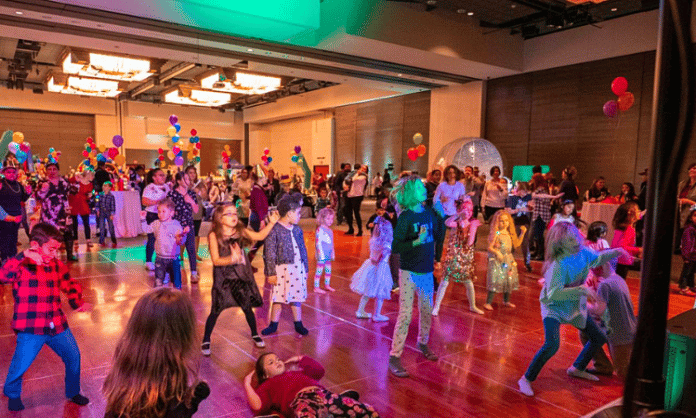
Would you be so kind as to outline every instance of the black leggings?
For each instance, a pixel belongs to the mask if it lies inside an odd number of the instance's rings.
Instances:
[[[84,229],[85,237],[88,241],[91,237],[91,232],[89,220],[89,214],[84,215],[79,215],[82,220]],[[78,234],[78,215],[72,215],[71,215],[73,223],[72,224],[72,230],[74,239],[77,240]]]
[[[355,217],[356,224],[358,232],[362,232],[362,221],[360,211],[361,204],[364,197],[362,196],[358,196],[356,197],[351,197],[347,198],[347,203],[345,211],[345,215],[348,226],[350,231],[353,231],[353,218]]]
[[[204,334],[203,339],[203,343],[210,342],[211,335],[220,313],[213,313],[212,310],[206,321]],[[255,315],[253,309],[250,307],[246,309],[242,309],[250,329],[252,336],[257,336],[258,334],[256,320]]]

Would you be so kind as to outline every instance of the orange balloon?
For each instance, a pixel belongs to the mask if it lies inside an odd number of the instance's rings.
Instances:
[[[421,144],[416,147],[416,148],[419,157],[424,156],[426,152],[426,148],[425,145]]]
[[[626,111],[632,107],[635,101],[634,95],[630,92],[624,92],[617,100],[618,106],[621,111]]]

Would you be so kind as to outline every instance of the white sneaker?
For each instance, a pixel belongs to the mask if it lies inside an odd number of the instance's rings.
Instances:
[[[519,388],[520,392],[527,396],[532,397],[534,396],[534,392],[531,386],[531,382],[529,382],[523,375],[518,381]]]
[[[371,318],[371,314],[368,313],[363,311],[356,311],[356,318],[361,319],[367,319]]]
[[[384,322],[389,321],[390,318],[387,316],[380,314],[376,314],[372,316],[372,320],[375,322]]]
[[[152,271],[156,270],[155,269],[155,266],[153,262],[146,262],[146,266],[147,270]]]

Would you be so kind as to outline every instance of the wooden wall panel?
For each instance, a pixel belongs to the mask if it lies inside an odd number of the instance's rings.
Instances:
[[[12,110],[0,109],[0,133],[8,129],[24,133],[25,141],[30,143],[33,154],[45,157],[50,147],[62,152],[59,161],[62,172],[67,173],[70,167],[77,167],[83,159],[82,154],[86,138],[95,136],[94,115],[32,111],[24,110]]]
[[[652,122],[653,89],[655,70],[655,58],[656,54],[654,52],[645,54],[645,60],[643,70],[643,82],[641,100],[633,106],[640,106],[640,122],[639,126],[636,157],[635,172],[633,183],[638,191],[642,180],[638,173],[649,166],[651,155],[651,146],[652,140],[651,136]]]
[[[336,108],[334,113],[335,123],[335,141],[333,149],[334,155],[334,165],[337,172],[340,168],[340,164],[345,163],[353,163],[355,159],[356,129],[357,111],[357,104],[350,106],[345,106]]]
[[[410,170],[415,171],[423,176],[427,173],[428,167],[428,153],[430,149],[429,138],[430,114],[430,104],[431,96],[430,92],[422,92],[414,94],[403,96],[404,101],[403,116],[403,138],[401,152],[401,164],[395,163],[395,167],[400,165],[403,170]],[[413,141],[413,136],[417,133],[421,133],[423,136],[422,144],[426,146],[426,154],[418,159],[414,162],[407,158],[407,152],[409,148],[416,146]]]
[[[201,160],[200,164],[199,175],[206,176],[211,172],[215,173],[215,175],[219,175],[218,171],[223,163],[221,154],[225,145],[229,145],[232,156],[229,158],[242,162],[241,149],[242,141],[230,140],[220,140],[209,138],[201,138]]]

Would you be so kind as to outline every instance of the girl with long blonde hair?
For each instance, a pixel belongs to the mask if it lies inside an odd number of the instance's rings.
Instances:
[[[107,401],[105,418],[125,418],[191,416],[197,411],[199,403],[209,395],[210,390],[206,382],[198,382],[198,358],[196,350],[195,312],[189,296],[177,290],[166,288],[157,288],[142,296],[135,306],[125,330],[116,346],[112,369],[107,376],[102,389]]]
[[[258,334],[256,320],[253,308],[262,306],[263,300],[256,283],[249,258],[247,253],[253,242],[264,240],[278,219],[278,215],[274,213],[269,215],[269,221],[263,230],[257,232],[247,227],[240,221],[235,203],[229,202],[217,206],[213,214],[212,229],[208,237],[210,257],[213,263],[213,285],[211,291],[211,310],[206,322],[201,349],[202,353],[208,357],[211,353],[210,348],[211,334],[218,318],[222,311],[230,307],[240,307],[243,311],[251,332],[251,337],[256,347],[262,348],[266,345]]]
[[[489,235],[487,283],[488,294],[484,309],[494,310],[491,304],[496,293],[503,293],[504,306],[515,308],[514,304],[509,301],[511,291],[519,289],[519,282],[517,268],[517,264],[513,256],[514,248],[520,246],[527,231],[525,226],[520,227],[522,236],[518,238],[515,228],[514,222],[510,214],[504,210],[499,210],[494,214],[490,224],[490,231]]]

